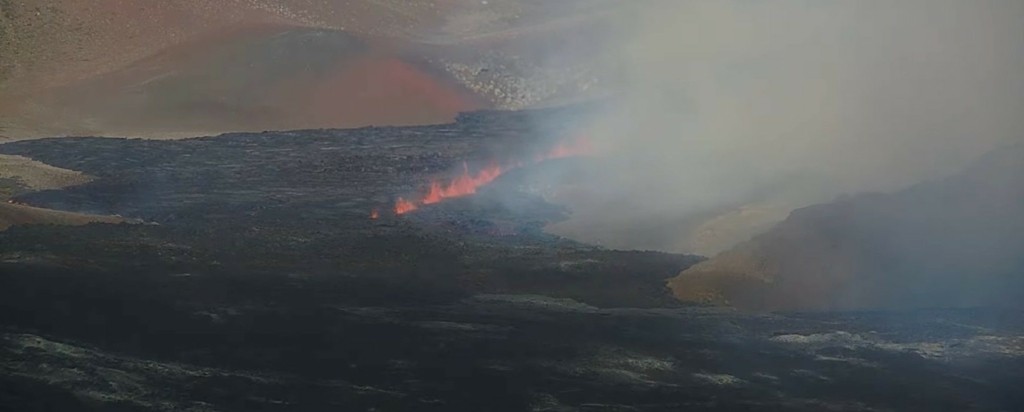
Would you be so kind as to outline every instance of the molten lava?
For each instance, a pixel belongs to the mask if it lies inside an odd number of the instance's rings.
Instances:
[[[492,182],[506,172],[523,166],[523,162],[514,162],[504,167],[494,163],[487,167],[471,174],[467,164],[463,162],[463,173],[445,184],[436,180],[431,183],[426,194],[417,200],[410,201],[400,197],[396,200],[394,211],[396,215],[402,215],[416,210],[422,205],[428,205],[438,203],[446,199],[468,196],[476,193],[479,188]],[[584,138],[578,138],[569,143],[562,142],[547,152],[536,155],[533,163],[539,163],[547,160],[591,154],[593,149],[588,139]]]
[[[371,210],[370,217],[373,220],[377,220],[379,217],[379,210],[375,208]]]
[[[467,164],[463,163],[463,173],[459,176],[446,184],[435,181],[431,183],[428,193],[421,200],[421,204],[433,204],[449,198],[455,198],[475,194],[478,188],[490,183],[500,176],[504,171],[502,167],[495,165],[490,166],[477,172],[476,174],[470,175]]]
[[[411,202],[399,197],[396,201],[394,208],[395,214],[400,215],[416,210],[418,207],[415,203]]]

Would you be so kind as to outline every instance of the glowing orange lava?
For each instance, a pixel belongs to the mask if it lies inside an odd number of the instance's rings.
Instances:
[[[493,165],[479,171],[472,175],[468,172],[468,167],[464,162],[463,167],[463,173],[459,176],[446,184],[435,181],[431,183],[428,192],[421,200],[421,204],[434,204],[446,199],[460,197],[470,195],[476,193],[477,189],[492,182],[504,172],[500,166]]]
[[[514,162],[504,167],[494,163],[487,167],[471,174],[467,164],[463,162],[463,173],[457,177],[446,183],[436,181],[431,182],[426,194],[417,200],[410,201],[400,197],[396,201],[394,209],[396,215],[402,215],[416,210],[422,205],[428,205],[438,203],[446,199],[468,196],[476,193],[479,188],[492,182],[506,172],[523,166],[523,162]],[[539,154],[534,157],[534,163],[539,163],[547,160],[591,154],[593,149],[588,139],[580,137],[568,143],[562,142],[547,152]]]
[[[378,209],[375,208],[371,210],[370,217],[373,220],[375,220],[379,218],[379,213]]]
[[[399,197],[396,201],[394,208],[394,210],[397,215],[401,215],[415,210],[419,207],[415,203],[411,202]]]

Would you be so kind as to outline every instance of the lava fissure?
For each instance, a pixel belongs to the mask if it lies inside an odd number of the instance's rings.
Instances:
[[[437,204],[447,199],[469,196],[476,193],[478,189],[492,182],[505,173],[523,166],[523,162],[515,162],[505,166],[501,166],[496,162],[491,162],[488,166],[471,174],[467,163],[463,162],[462,174],[445,183],[435,180],[430,183],[425,194],[416,199],[410,200],[400,197],[396,199],[393,210],[396,215],[403,215],[414,211],[425,205]],[[549,160],[590,154],[593,150],[589,140],[585,138],[578,138],[570,142],[562,142],[547,152],[536,155],[533,159],[534,164]]]

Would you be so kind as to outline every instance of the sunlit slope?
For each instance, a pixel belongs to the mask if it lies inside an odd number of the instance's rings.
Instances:
[[[487,105],[456,83],[426,69],[421,59],[402,54],[381,42],[333,30],[271,26],[219,33],[171,48],[122,69],[73,85],[53,89],[32,99],[37,108],[62,108],[57,110],[36,109],[35,116],[48,119],[77,134],[153,135],[310,128],[437,123],[451,121],[457,113]]]
[[[586,64],[597,53],[596,36],[607,24],[606,2],[541,2],[452,0],[428,2],[368,0],[331,1],[191,0],[163,1],[90,0],[0,1],[0,136],[8,139],[60,135],[131,135],[145,137],[185,136],[243,130],[399,125],[447,122],[459,111],[493,107],[516,109],[576,100],[594,90],[594,74]]]
[[[785,310],[1020,305],[1024,283],[1024,187],[1019,180],[1024,174],[1024,145],[1001,149],[982,158],[965,172],[946,179],[920,184],[894,194],[864,194],[797,210],[770,231],[687,270],[669,282],[676,296],[682,300],[731,305],[756,310]]]

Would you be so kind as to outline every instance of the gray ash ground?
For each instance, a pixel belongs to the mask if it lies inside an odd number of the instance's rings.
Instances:
[[[544,146],[542,130],[553,131],[544,113],[466,115],[456,125],[242,134],[177,141],[83,138],[24,141],[0,146],[0,153],[16,154],[99,177],[83,186],[20,195],[16,200],[40,207],[141,218],[150,224],[15,227],[0,233],[0,410],[191,410],[195,411],[442,410],[626,411],[631,410],[1024,410],[1024,318],[1021,313],[989,309],[898,312],[751,315],[720,309],[681,306],[670,297],[663,281],[700,258],[653,252],[607,250],[543,234],[542,227],[568,212],[518,189],[520,175],[508,174],[478,195],[430,206],[409,215],[368,219],[371,208],[387,208],[397,195],[414,193],[432,177],[446,174],[463,159],[482,162]]]

